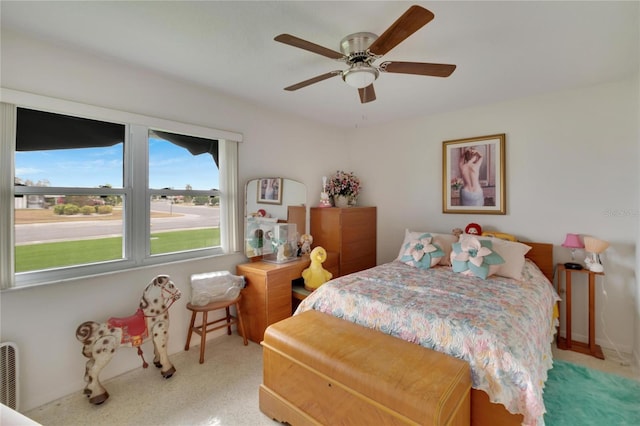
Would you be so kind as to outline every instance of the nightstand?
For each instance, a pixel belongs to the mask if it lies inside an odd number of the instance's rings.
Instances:
[[[558,330],[557,343],[557,348],[565,350],[571,350],[596,357],[600,359],[604,359],[604,355],[600,346],[595,343],[595,281],[597,275],[604,275],[604,273],[594,272],[587,269],[578,270],[565,268],[564,264],[557,264],[558,280],[558,292],[560,288],[562,272],[564,272],[566,293],[565,300],[565,316],[566,338],[561,338]],[[588,343],[579,342],[572,340],[571,334],[572,324],[571,320],[572,310],[572,297],[571,293],[572,289],[572,274],[588,274],[589,298],[589,334]],[[562,320],[562,314],[559,319]]]

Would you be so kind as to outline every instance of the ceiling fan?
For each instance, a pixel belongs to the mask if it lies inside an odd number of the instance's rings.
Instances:
[[[434,14],[427,9],[413,5],[380,36],[369,32],[360,32],[348,35],[340,41],[341,53],[288,34],[279,34],[274,40],[330,58],[345,62],[349,67],[344,70],[335,70],[312,78],[287,87],[283,90],[294,91],[338,75],[349,85],[358,89],[361,103],[371,102],[376,99],[373,83],[382,72],[443,77],[448,77],[455,69],[457,65],[431,63],[386,61],[375,67],[374,62],[384,55],[434,18]]]

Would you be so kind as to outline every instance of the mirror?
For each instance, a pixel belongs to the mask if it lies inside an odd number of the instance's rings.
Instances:
[[[247,257],[252,258],[272,254],[274,251],[269,239],[277,223],[291,223],[296,224],[296,231],[298,235],[306,234],[307,202],[307,190],[304,184],[290,179],[269,177],[250,180],[245,186],[245,253]]]

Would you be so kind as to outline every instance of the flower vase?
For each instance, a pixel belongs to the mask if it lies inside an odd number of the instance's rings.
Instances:
[[[349,199],[347,196],[341,195],[335,195],[333,198],[335,207],[340,208],[344,208],[349,207]]]

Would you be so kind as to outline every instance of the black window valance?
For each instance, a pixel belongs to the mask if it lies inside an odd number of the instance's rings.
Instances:
[[[125,125],[59,114],[23,108],[17,108],[16,151],[31,151],[99,147],[109,147],[125,141]]]
[[[125,125],[35,110],[24,108],[18,108],[17,112],[16,151],[28,151],[104,147],[112,146],[125,141]],[[150,133],[157,135],[160,138],[187,149],[193,155],[208,153],[213,157],[215,164],[219,166],[218,158],[219,154],[218,140],[209,139],[154,130]]]
[[[192,155],[197,155],[205,153],[209,153],[213,158],[216,166],[219,166],[218,159],[219,153],[218,144],[218,140],[209,139],[173,133],[163,131],[153,130],[153,133],[157,135],[160,138],[187,149]]]

